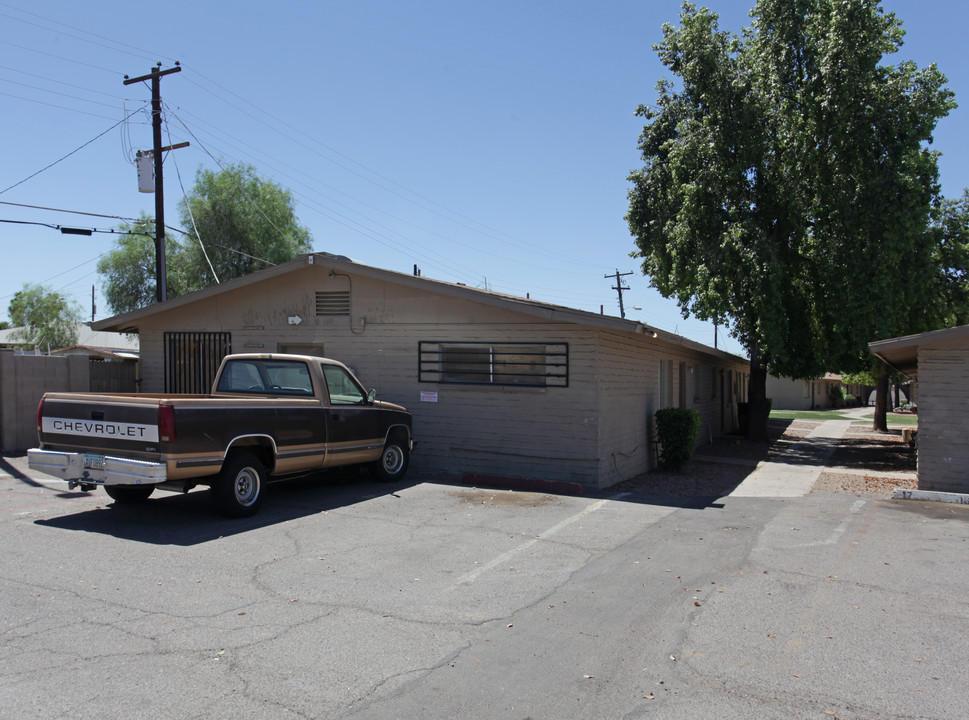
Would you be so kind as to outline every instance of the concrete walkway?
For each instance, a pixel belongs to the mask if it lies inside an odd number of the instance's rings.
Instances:
[[[800,497],[809,494],[818,477],[825,468],[827,459],[832,455],[852,423],[852,419],[824,421],[807,436],[791,446],[782,454],[771,460],[760,462],[752,473],[731,493],[730,497]]]

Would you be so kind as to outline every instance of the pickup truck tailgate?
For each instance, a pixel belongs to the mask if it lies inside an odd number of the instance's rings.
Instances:
[[[82,451],[90,450],[102,454],[120,452],[129,456],[134,452],[139,459],[154,460],[160,451],[159,444],[169,440],[164,435],[164,425],[168,412],[161,398],[153,396],[87,395],[47,393],[38,408],[38,430],[41,448],[68,447]]]

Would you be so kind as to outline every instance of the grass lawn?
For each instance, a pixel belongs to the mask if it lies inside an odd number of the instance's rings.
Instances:
[[[772,410],[770,414],[770,418],[775,419],[796,419],[815,420],[819,421],[835,419],[851,419],[842,412],[835,410]]]
[[[873,413],[864,415],[860,418],[846,415],[843,411],[837,410],[771,410],[770,419],[797,419],[821,421],[836,419],[852,419],[857,424],[864,424],[871,425],[874,415]],[[918,416],[910,414],[897,414],[889,412],[887,416],[887,422],[889,426],[902,427],[918,427]]]
[[[889,412],[887,415],[887,424],[890,426],[894,425],[908,427],[910,426],[918,426],[918,416],[911,414],[896,414]],[[874,414],[862,416],[862,420],[869,423],[873,420]]]

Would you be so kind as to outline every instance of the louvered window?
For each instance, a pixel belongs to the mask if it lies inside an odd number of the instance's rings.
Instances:
[[[316,292],[316,317],[350,316],[350,293],[347,289],[341,291],[320,291]]]

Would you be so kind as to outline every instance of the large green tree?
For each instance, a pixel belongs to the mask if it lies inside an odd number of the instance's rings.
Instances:
[[[177,236],[169,230],[166,235],[167,295],[174,297],[284,262],[312,249],[310,233],[297,220],[290,191],[258,176],[252,167],[238,164],[217,172],[199,169],[193,190],[178,204],[184,230]],[[113,312],[121,314],[154,303],[156,297],[154,223],[151,217],[143,217],[137,222],[120,226],[117,247],[99,262],[98,271],[102,278],[106,300]]]
[[[935,315],[927,321],[937,328],[950,327],[969,323],[969,190],[965,190],[959,200],[943,199],[934,210],[931,229],[934,275],[932,279],[932,294],[938,299],[925,309]]]
[[[81,320],[81,309],[77,304],[72,302],[59,293],[38,285],[32,286],[26,285],[15,293],[8,306],[8,315],[13,325],[18,328],[15,339],[19,348],[53,350],[72,346],[77,343],[78,336],[77,327]]]
[[[202,169],[197,172],[195,188],[178,205],[183,228],[191,234],[184,244],[186,264],[205,276],[203,286],[237,277],[290,260],[312,248],[310,232],[298,222],[291,193],[277,185],[259,177],[251,166],[241,164],[227,167],[218,172]]]
[[[882,66],[882,56],[897,51],[903,38],[899,21],[872,0],[760,0],[752,12],[753,24],[738,36],[719,30],[717,14],[685,2],[679,27],[664,25],[664,40],[655,47],[663,64],[679,79],[659,81],[657,104],[637,109],[647,122],[638,142],[645,166],[630,175],[628,222],[644,272],[663,295],[676,298],[684,314],[728,324],[751,358],[748,437],[766,438],[766,374],[813,377],[829,369],[854,369],[863,363],[869,341],[912,328],[913,308],[925,295],[922,280],[931,276],[926,228],[937,187],[937,157],[925,147],[937,122],[955,105],[936,67],[920,70],[911,63]]]
[[[895,280],[900,284],[919,283],[920,300],[911,306],[911,330],[937,329],[969,323],[969,192],[965,191],[960,200],[942,199],[932,208],[930,225],[920,243],[926,248],[920,258],[923,262],[916,268],[922,272],[906,273]],[[888,430],[887,413],[890,406],[888,394],[891,383],[896,383],[896,392],[902,377],[875,357],[869,356],[869,368],[866,373],[876,387],[876,400],[872,428],[884,432]]]

